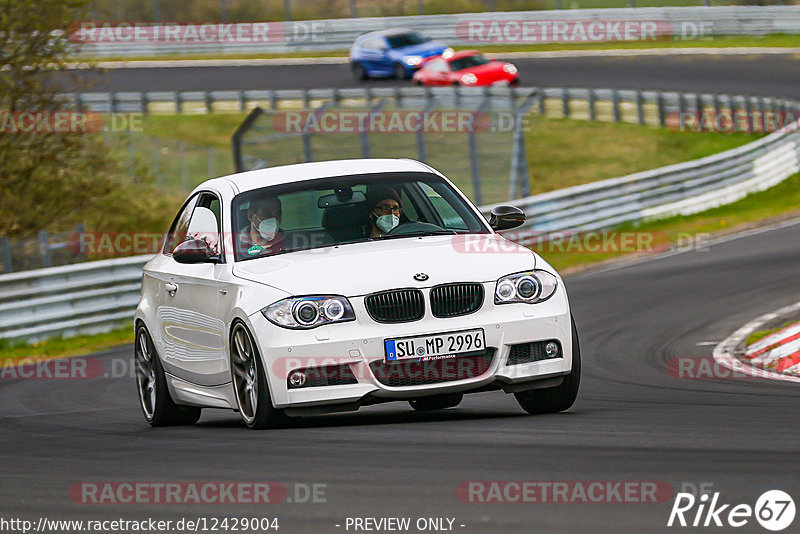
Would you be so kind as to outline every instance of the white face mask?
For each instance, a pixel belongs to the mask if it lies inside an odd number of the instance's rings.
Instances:
[[[269,218],[267,219],[261,220],[257,228],[260,235],[264,240],[270,241],[275,238],[279,225],[277,218]]]
[[[389,232],[399,224],[399,216],[392,214],[379,216],[376,220],[376,226],[384,232]]]

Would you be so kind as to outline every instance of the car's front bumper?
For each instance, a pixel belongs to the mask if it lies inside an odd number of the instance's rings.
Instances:
[[[381,399],[412,399],[430,395],[488,389],[500,387],[509,391],[524,388],[535,381],[562,376],[572,369],[572,341],[569,307],[563,283],[549,300],[536,304],[494,304],[494,282],[484,284],[485,300],[479,312],[464,316],[443,319],[432,317],[426,293],[426,316],[418,321],[395,324],[381,324],[372,320],[366,310],[363,297],[351,298],[357,321],[328,325],[310,330],[290,330],[278,327],[266,320],[260,312],[249,317],[267,374],[273,403],[278,408],[303,408],[328,406],[333,410],[349,405],[353,406]],[[486,372],[464,378],[457,374],[455,379],[430,383],[404,382],[412,384],[398,387],[383,384],[370,367],[370,362],[385,362],[384,339],[462,331],[476,328],[484,329],[487,348],[493,349],[493,356]],[[336,364],[348,366],[357,381],[351,384],[318,386],[289,389],[287,378],[292,370]],[[561,345],[560,357],[513,365],[507,365],[510,346],[523,343],[556,339]]]

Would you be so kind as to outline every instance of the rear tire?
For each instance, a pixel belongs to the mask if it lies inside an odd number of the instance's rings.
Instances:
[[[455,407],[463,400],[463,393],[454,393],[420,398],[408,402],[415,411],[425,411],[440,410]]]
[[[579,390],[581,369],[579,340],[574,320],[571,316],[573,354],[572,363],[572,369],[569,374],[565,375],[562,384],[553,388],[537,389],[515,393],[516,398],[520,406],[529,414],[557,413],[567,410],[574,404]]]
[[[365,81],[368,77],[367,73],[365,69],[361,64],[357,62],[353,62],[351,65],[351,69],[356,80],[359,81]]]
[[[249,428],[258,430],[283,426],[288,422],[288,418],[283,411],[273,407],[266,378],[261,359],[252,336],[244,325],[239,322],[233,326],[230,343],[231,347],[231,369],[233,385],[238,408],[243,421]]]
[[[188,425],[196,424],[201,415],[201,408],[195,407],[178,405],[171,399],[163,368],[153,342],[147,330],[143,325],[139,325],[136,330],[134,357],[135,361],[137,389],[139,394],[140,406],[147,422],[153,427]]]

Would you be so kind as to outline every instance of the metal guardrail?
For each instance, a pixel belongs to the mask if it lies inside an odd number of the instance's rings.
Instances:
[[[83,333],[98,333],[130,320],[139,299],[143,265],[152,256],[136,256],[122,259],[107,260],[0,275],[0,338],[35,341],[56,335],[68,336]]]
[[[740,199],[749,193],[766,189],[800,171],[800,133],[795,129],[785,129],[743,146],[701,159],[528,197],[510,202],[524,209],[529,221],[522,229],[535,233],[565,231],[576,232],[609,228],[622,223],[697,212]],[[49,336],[102,331],[130,318],[138,301],[142,267],[149,257],[140,256],[17,273],[0,276],[0,338],[36,340]],[[535,102],[541,112],[555,111],[566,116],[666,125],[671,119],[671,113],[734,110],[791,113],[796,117],[800,106],[797,102],[778,99],[615,90],[502,88],[510,101],[538,94],[543,96]],[[305,97],[312,99],[328,93],[322,91]],[[494,206],[481,207],[485,214]],[[458,98],[469,97],[457,91]],[[407,91],[425,91],[419,87]]]
[[[772,33],[800,33],[800,8],[792,6],[732,6],[710,7],[696,6],[692,7],[655,7],[471,13],[415,16],[358,18],[270,23],[276,37],[268,42],[179,42],[148,42],[125,40],[113,42],[95,42],[81,46],[80,53],[92,57],[137,57],[170,54],[245,54],[348,49],[359,34],[369,31],[393,28],[414,28],[433,38],[455,46],[483,44],[464,37],[463,28],[468,22],[517,21],[546,22],[551,21],[581,22],[604,21],[654,21],[659,23],[660,32],[687,38],[697,38],[692,32],[704,31],[706,37],[717,35],[760,35]],[[236,24],[232,24],[231,34],[237,35]],[[536,42],[554,42],[550,40]]]

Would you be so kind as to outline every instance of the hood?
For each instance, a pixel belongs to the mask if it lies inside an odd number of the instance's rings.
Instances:
[[[434,41],[427,42],[400,48],[390,49],[390,54],[398,59],[404,56],[417,55],[424,57],[428,57],[441,54],[448,48],[445,44]]]
[[[470,234],[472,235],[412,237],[352,244],[295,252],[234,263],[234,276],[275,287],[296,296],[318,294],[336,294],[352,297],[389,289],[409,287],[428,287],[444,283],[462,281],[484,282],[495,280],[505,275],[534,268],[537,258],[531,251],[495,234]],[[414,279],[416,273],[426,273],[430,278],[421,282]]]
[[[476,75],[480,81],[492,81],[509,78],[513,78],[514,76],[507,73],[503,70],[503,66],[507,63],[495,60],[494,60],[486,64],[472,67],[455,72],[455,74],[460,76],[466,73],[472,73]]]

